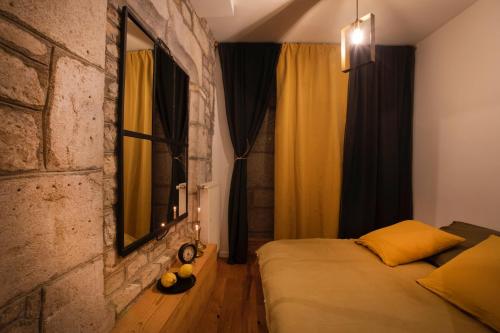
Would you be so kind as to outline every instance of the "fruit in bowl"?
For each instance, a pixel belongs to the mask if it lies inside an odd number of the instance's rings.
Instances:
[[[189,278],[192,274],[193,270],[193,266],[190,264],[185,264],[180,267],[178,274],[180,278]]]
[[[165,272],[161,277],[161,285],[167,288],[173,286],[177,281],[177,277],[174,273],[170,272]]]

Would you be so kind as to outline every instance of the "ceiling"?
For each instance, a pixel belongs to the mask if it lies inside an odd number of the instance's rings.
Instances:
[[[190,0],[199,16],[205,17],[217,41],[236,41],[251,42],[264,41],[287,42],[315,42],[336,43],[340,42],[340,29],[355,20],[355,0],[199,0]],[[472,4],[477,0],[359,0],[359,17],[371,11],[375,16],[376,44],[414,44],[421,40]]]

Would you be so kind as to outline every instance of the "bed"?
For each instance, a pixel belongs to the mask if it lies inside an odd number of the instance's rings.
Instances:
[[[266,307],[267,322],[270,333],[363,332],[495,332],[483,324],[419,285],[414,281],[430,273],[436,267],[421,261],[392,268],[383,264],[376,255],[362,246],[355,244],[353,240],[327,239],[305,239],[303,240],[281,240],[268,243],[261,247],[257,252]]]

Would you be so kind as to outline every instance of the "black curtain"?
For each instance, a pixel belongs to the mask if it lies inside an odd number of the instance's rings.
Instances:
[[[376,46],[376,62],[350,70],[349,74],[348,101],[344,146],[343,177],[339,232],[340,238],[356,238],[373,230],[412,218],[413,213],[412,198],[412,133],[413,93],[415,50],[409,46]]]
[[[247,163],[246,159],[254,143],[276,84],[275,71],[281,46],[273,43],[223,43],[218,45],[224,86],[226,110],[231,140],[236,154],[230,190],[228,218],[229,256],[228,262],[232,264],[239,263],[246,263],[248,247],[247,194]]]
[[[155,107],[163,128],[165,136],[167,140],[172,157],[171,182],[167,212],[169,217],[173,216],[173,206],[179,206],[176,185],[186,181],[186,153],[188,129],[188,103],[189,77],[175,62],[170,55],[158,48],[156,53],[155,62],[156,67],[155,86]]]

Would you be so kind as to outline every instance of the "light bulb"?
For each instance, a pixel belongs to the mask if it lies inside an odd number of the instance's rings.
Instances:
[[[363,34],[360,28],[358,27],[357,27],[352,31],[351,36],[351,40],[352,44],[357,45],[362,43],[363,39]]]

